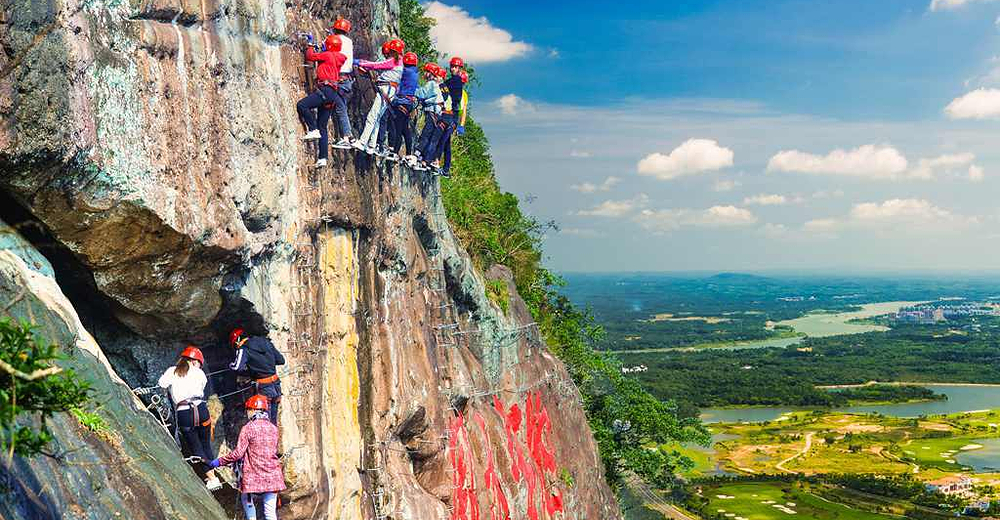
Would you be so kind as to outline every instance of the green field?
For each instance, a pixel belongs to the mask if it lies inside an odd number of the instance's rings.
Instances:
[[[727,484],[716,487],[706,487],[703,492],[705,497],[709,499],[709,505],[705,512],[709,514],[719,515],[736,520],[787,520],[793,518],[803,520],[826,520],[830,519],[845,520],[883,520],[897,517],[869,513],[853,509],[842,505],[829,502],[805,490],[796,488],[789,484],[777,483],[748,483],[744,484]],[[785,506],[780,510],[777,505]]]
[[[918,439],[909,444],[902,446],[902,456],[911,459],[923,468],[934,468],[949,471],[962,471],[962,466],[955,462],[955,456],[964,447],[977,445],[971,437],[947,437],[949,438]]]

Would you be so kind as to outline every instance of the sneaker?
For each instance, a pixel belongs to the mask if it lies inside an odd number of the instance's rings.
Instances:
[[[363,149],[367,154],[372,155],[378,156],[379,155],[378,150],[376,147],[371,146],[367,146]]]
[[[222,488],[222,484],[218,478],[213,478],[206,480],[206,486],[209,491],[216,491]]]
[[[440,170],[440,175],[447,178],[450,178],[450,171],[445,169],[441,169],[443,170]]]
[[[330,145],[334,148],[343,149],[351,149],[353,146],[353,140],[345,137]]]
[[[429,169],[428,165],[424,162],[418,160],[418,161],[413,167],[414,170],[419,171],[428,171]]]
[[[384,157],[385,157],[387,161],[393,162],[397,162],[400,160],[400,156],[394,152],[390,151],[386,151]]]
[[[352,141],[352,147],[360,151],[367,151],[367,146],[359,140],[356,139]]]
[[[302,140],[317,140],[321,138],[321,136],[319,131],[318,129],[307,133],[307,134],[302,137]]]
[[[416,165],[417,160],[417,156],[410,154],[412,155],[407,155],[402,158],[402,162],[408,166],[412,168]]]
[[[327,159],[318,159],[316,163],[315,162],[315,167],[318,168],[326,167],[327,163]]]

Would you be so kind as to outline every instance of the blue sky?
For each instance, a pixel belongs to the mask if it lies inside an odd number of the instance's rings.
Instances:
[[[473,113],[490,135],[499,177],[505,189],[534,200],[527,209],[540,219],[558,221],[561,231],[547,237],[549,264],[559,270],[760,270],[764,269],[947,270],[995,270],[1000,246],[998,196],[1000,158],[1000,0],[773,1],[769,0],[675,2],[434,2],[426,6],[439,19],[438,46],[444,50],[460,50],[477,68],[482,84],[473,93]]]

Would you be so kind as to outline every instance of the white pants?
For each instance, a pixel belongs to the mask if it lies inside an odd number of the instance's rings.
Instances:
[[[277,493],[262,493],[258,495],[262,496],[264,518],[267,520],[278,520],[276,511],[277,501]],[[247,520],[257,520],[256,508],[253,499],[254,494],[242,494],[241,499]]]
[[[376,95],[370,110],[366,118],[365,127],[359,139],[362,144],[371,147],[375,147],[377,143],[379,124],[381,118],[388,107],[382,95]],[[397,89],[389,84],[378,87],[383,94],[385,98],[393,99]]]

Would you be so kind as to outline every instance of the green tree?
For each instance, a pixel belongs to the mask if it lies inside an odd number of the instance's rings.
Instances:
[[[437,23],[434,19],[426,16],[423,8],[417,0],[400,0],[399,4],[401,21],[400,28],[400,36],[406,43],[408,51],[416,53],[422,62],[437,62],[440,56],[434,46],[430,36],[430,30]]]
[[[31,326],[23,322],[18,323],[3,317],[0,321],[0,430],[0,448],[8,459],[14,455],[31,456],[41,453],[45,446],[52,438],[45,421],[55,413],[77,409],[88,400],[89,384],[79,379],[73,371],[63,369],[52,364],[59,356],[57,346],[47,344],[35,336]],[[24,424],[32,419],[37,421],[30,424]]]

